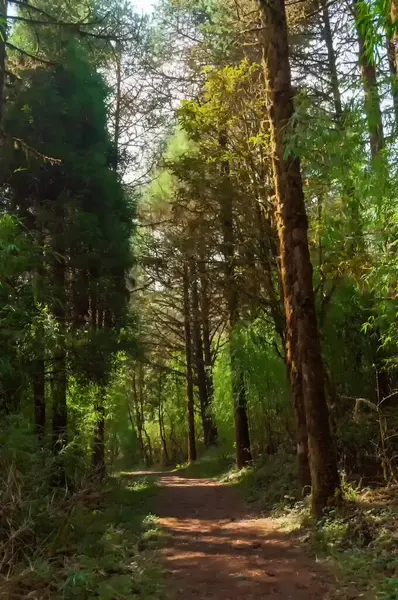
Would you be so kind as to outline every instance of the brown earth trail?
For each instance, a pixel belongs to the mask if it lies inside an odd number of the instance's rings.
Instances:
[[[161,491],[158,511],[161,525],[171,536],[169,544],[161,553],[171,598],[175,600],[186,600],[190,598],[217,600],[256,600],[261,599],[324,600],[335,597],[335,581],[299,547],[297,539],[281,531],[273,520],[256,516],[245,506],[236,489],[211,480],[191,479],[167,475],[160,478]]]

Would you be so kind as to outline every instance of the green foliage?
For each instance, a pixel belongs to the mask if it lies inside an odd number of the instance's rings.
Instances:
[[[258,14],[249,3],[182,0],[162,3],[151,37],[124,0],[34,0],[20,11],[9,40],[28,54],[8,48],[6,98],[0,154],[0,414],[0,490],[3,512],[0,525],[5,594],[29,594],[33,589],[44,599],[155,597],[163,594],[156,577],[146,578],[152,551],[162,536],[150,514],[154,488],[149,481],[107,482],[104,491],[85,483],[94,459],[111,469],[130,469],[135,465],[184,464],[183,472],[193,477],[218,477],[241,485],[248,498],[267,510],[306,512],[296,476],[294,421],[286,369],[284,315],[275,212],[268,108],[262,70]],[[398,236],[396,138],[387,97],[396,80],[386,75],[385,34],[391,42],[396,29],[384,0],[358,2],[355,20],[341,5],[322,6],[325,27],[315,28],[313,18],[291,19],[292,71],[300,91],[293,120],[286,127],[286,156],[301,158],[318,313],[332,426],[344,475],[343,488],[347,501],[360,502],[361,488],[346,478],[396,479],[397,437],[396,433]],[[328,515],[316,526],[316,542],[323,552],[343,560],[349,573],[365,574],[368,560],[383,599],[396,598],[397,573],[390,511],[357,508]],[[207,331],[206,384],[211,413],[218,428],[218,446],[204,452],[196,341],[193,349],[196,437],[200,458],[196,465],[185,466],[187,441],[185,317],[189,316],[192,328],[198,318],[202,345]],[[118,173],[144,123],[159,137],[160,107],[175,108],[181,82],[184,97],[151,182],[144,191],[122,184]],[[379,79],[386,143],[377,158],[369,156],[369,127],[375,127],[375,114],[364,104],[359,69],[346,64],[345,41],[352,39],[354,20],[365,37],[367,56]],[[235,442],[231,363],[239,365],[246,397],[254,466],[238,472],[230,465]],[[63,425],[69,435],[57,457],[50,450],[60,395],[66,406]],[[115,60],[122,70],[121,95],[116,103],[97,68],[114,84]],[[333,27],[343,17],[344,27],[325,52],[328,10]],[[239,318],[233,332],[229,332],[229,299],[236,292]],[[182,290],[188,264],[190,315],[186,315]],[[144,95],[142,114],[126,119],[135,110],[137,88]],[[231,265],[226,257],[225,227],[232,231]],[[47,411],[42,429],[36,424],[42,398]],[[120,116],[118,148],[110,140]],[[198,305],[193,315],[193,279],[197,285]],[[342,112],[333,107],[340,83]],[[135,287],[133,313],[129,304],[129,288]],[[225,197],[230,201],[231,214],[224,215]],[[336,74],[329,57],[336,53]],[[132,246],[139,259],[139,268],[133,261]],[[134,209],[140,195],[139,216]]]
[[[294,438],[293,431],[291,399],[285,364],[282,358],[281,350],[267,319],[262,316],[246,325],[242,325],[235,333],[236,339],[236,353],[244,371],[245,386],[248,397],[248,406],[253,442],[253,453],[261,455],[265,448],[267,453],[273,453],[283,448],[285,444],[290,450]]]
[[[23,386],[28,381],[30,362],[36,353],[38,332],[49,344],[53,343],[56,332],[56,326],[46,306],[36,300],[35,285],[35,279],[26,277],[26,273],[32,271],[39,263],[39,251],[27,235],[21,223],[11,215],[4,213],[0,215],[0,262],[1,266],[0,289],[0,337],[1,341],[0,360],[0,372],[1,376],[0,393],[2,410],[14,410],[18,404]]]
[[[230,359],[230,354],[228,346],[224,346],[218,355],[214,370],[214,409],[219,430],[219,433],[222,443],[227,443],[232,449],[234,441],[233,425],[234,419],[233,414],[232,383]]]
[[[222,481],[238,485],[242,490],[247,501],[255,503],[262,509],[273,514],[285,513],[291,509],[302,495],[299,484],[295,456],[281,452],[274,455],[264,457],[255,462],[253,467],[240,470],[233,469],[223,477]]]
[[[47,237],[47,247],[35,249],[37,255],[41,254],[43,277],[40,301],[43,307],[58,301],[64,304],[63,295],[67,294],[74,327],[58,332],[58,339],[69,349],[70,370],[81,383],[105,383],[110,374],[113,358],[120,348],[119,332],[126,324],[126,294],[124,274],[132,265],[130,242],[132,227],[132,203],[125,194],[111,165],[113,149],[109,138],[105,103],[107,91],[101,79],[75,47],[69,46],[65,52],[63,65],[49,69],[38,69],[26,73],[23,86],[18,92],[7,114],[7,128],[46,156],[56,157],[62,162],[44,161],[39,157],[26,157],[18,147],[9,154],[7,166],[11,174],[9,182],[14,200],[19,206],[18,210],[33,238]],[[107,306],[106,328],[87,327],[90,297],[101,297]],[[56,268],[60,260],[65,260],[65,268],[74,275],[69,280],[67,288],[60,289],[59,282],[48,277],[49,271]],[[51,355],[51,348],[42,334],[41,344],[45,343],[47,355]],[[28,205],[30,194],[35,198],[33,208]],[[29,212],[34,212],[34,219],[28,218]],[[15,168],[22,163],[23,169]]]
[[[2,506],[2,524],[0,534],[0,545],[4,567],[8,574],[0,579],[0,594],[10,597],[30,589],[38,590],[41,598],[86,599],[89,592],[91,598],[125,598],[127,594],[138,593],[147,599],[160,597],[163,589],[153,558],[156,547],[152,513],[157,490],[153,481],[143,479],[109,480],[103,490],[98,490],[95,481],[71,479],[75,462],[72,448],[67,448],[64,463],[69,474],[69,488],[51,486],[52,475],[57,472],[57,460],[49,453],[38,450],[36,440],[27,421],[14,417],[10,417],[3,422],[0,432],[1,451],[0,456],[0,498]],[[148,536],[152,541],[148,545]]]
[[[396,543],[394,530],[397,514],[388,505],[375,508],[365,506],[353,507],[336,514],[331,513],[317,524],[315,534],[315,541],[318,551],[332,557],[345,577],[352,579],[365,590],[371,590],[376,593],[376,597],[384,600],[396,598],[397,591],[397,576],[398,562],[395,550]]]
[[[247,395],[249,419],[252,438],[252,449],[256,455],[261,455],[264,451],[272,453],[285,445],[289,449],[294,445],[293,436],[292,410],[285,366],[266,319],[260,317],[250,323],[243,323],[235,333],[235,351],[244,374],[245,387]],[[233,414],[232,387],[229,345],[225,344],[218,355],[214,370],[214,410],[221,440],[232,448],[234,438],[233,427]]]
[[[185,464],[177,466],[177,473],[190,478],[206,478],[222,479],[225,475],[233,469],[234,460],[234,456],[227,447],[219,446],[210,449],[203,454],[198,461],[190,465]]]

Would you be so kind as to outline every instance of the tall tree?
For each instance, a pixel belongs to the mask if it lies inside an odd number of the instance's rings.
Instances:
[[[232,376],[236,443],[236,459],[238,468],[243,468],[252,460],[247,409],[247,400],[243,372],[236,352],[235,341],[236,330],[239,320],[238,294],[236,280],[234,220],[233,207],[233,201],[234,195],[230,181],[230,166],[228,160],[225,156],[222,165],[224,180],[224,188],[221,193],[220,204],[220,217],[222,228],[223,241],[222,245],[224,258],[225,286],[226,300],[228,308],[228,321]],[[227,153],[228,135],[224,132],[220,132],[220,146],[225,154]]]
[[[358,39],[359,53],[359,60],[361,71],[364,92],[365,104],[365,111],[367,119],[370,143],[370,147],[372,158],[376,158],[384,146],[384,131],[380,101],[380,95],[378,85],[375,59],[372,55],[372,48],[366,44],[366,38],[363,31],[361,23],[361,5],[360,0],[354,0],[353,7]]]
[[[51,350],[53,426],[54,444],[64,446],[67,435],[67,407],[68,373],[73,365],[74,374],[101,387],[107,380],[118,344],[118,333],[124,325],[128,296],[125,284],[125,275],[131,264],[130,237],[132,226],[130,201],[125,195],[116,174],[112,169],[113,151],[106,125],[105,86],[76,49],[68,48],[63,64],[54,68],[44,68],[24,73],[24,86],[9,109],[6,122],[8,131],[40,149],[36,158],[25,157],[23,150],[15,148],[9,158],[9,185],[15,208],[36,237],[41,236],[48,248],[45,257],[47,264],[41,283],[51,290],[49,307],[56,323],[56,342]],[[103,449],[102,397],[99,401],[99,432]],[[43,159],[46,154],[60,156],[61,161]],[[48,104],[51,108],[43,120],[43,109]]]
[[[308,437],[309,457],[312,485],[312,512],[319,517],[325,506],[334,501],[340,488],[337,464],[330,431],[328,411],[325,394],[322,357],[316,317],[312,273],[307,233],[308,227],[299,158],[286,151],[286,134],[294,113],[289,54],[285,0],[274,0],[270,2],[258,0],[262,17],[264,54],[264,73],[266,80],[272,150],[278,234],[280,243],[282,276],[287,324],[287,350],[291,357],[291,365],[300,357]]]
[[[0,5],[0,128],[2,125],[4,106],[4,91],[6,76],[6,50],[7,28],[7,8],[8,4],[7,0],[1,0]]]
[[[217,432],[216,427],[213,421],[211,401],[211,390],[208,390],[209,380],[206,376],[203,342],[200,311],[197,267],[193,259],[191,262],[191,276],[192,318],[192,336],[194,344],[194,352],[196,368],[196,373],[201,412],[204,441],[206,447],[213,446],[217,439]]]
[[[196,462],[197,456],[196,447],[195,424],[194,398],[193,381],[193,359],[192,344],[190,298],[190,277],[188,261],[185,260],[183,270],[183,292],[184,314],[185,351],[186,357],[186,362],[187,410],[188,438],[188,463]]]

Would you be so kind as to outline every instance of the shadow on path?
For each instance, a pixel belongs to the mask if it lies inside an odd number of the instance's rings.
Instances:
[[[158,510],[161,525],[172,537],[167,548],[163,550],[163,559],[173,600],[185,600],[191,598],[221,600],[252,600],[263,599],[324,600],[332,598],[333,582],[318,565],[299,548],[294,538],[280,531],[272,520],[257,517],[245,506],[234,488],[209,480],[186,479],[165,473],[159,479],[161,490]]]

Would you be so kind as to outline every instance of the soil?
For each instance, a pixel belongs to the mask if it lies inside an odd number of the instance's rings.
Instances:
[[[297,538],[282,531],[272,519],[263,518],[245,505],[238,491],[232,487],[212,480],[194,479],[165,475],[158,480],[161,487],[158,511],[161,525],[170,535],[170,540],[166,548],[162,550],[162,559],[172,600],[206,599],[215,600],[253,600],[262,599],[323,600],[335,598],[336,582],[332,576],[324,571],[314,558],[310,558],[300,546]],[[351,594],[350,598],[360,597]]]

